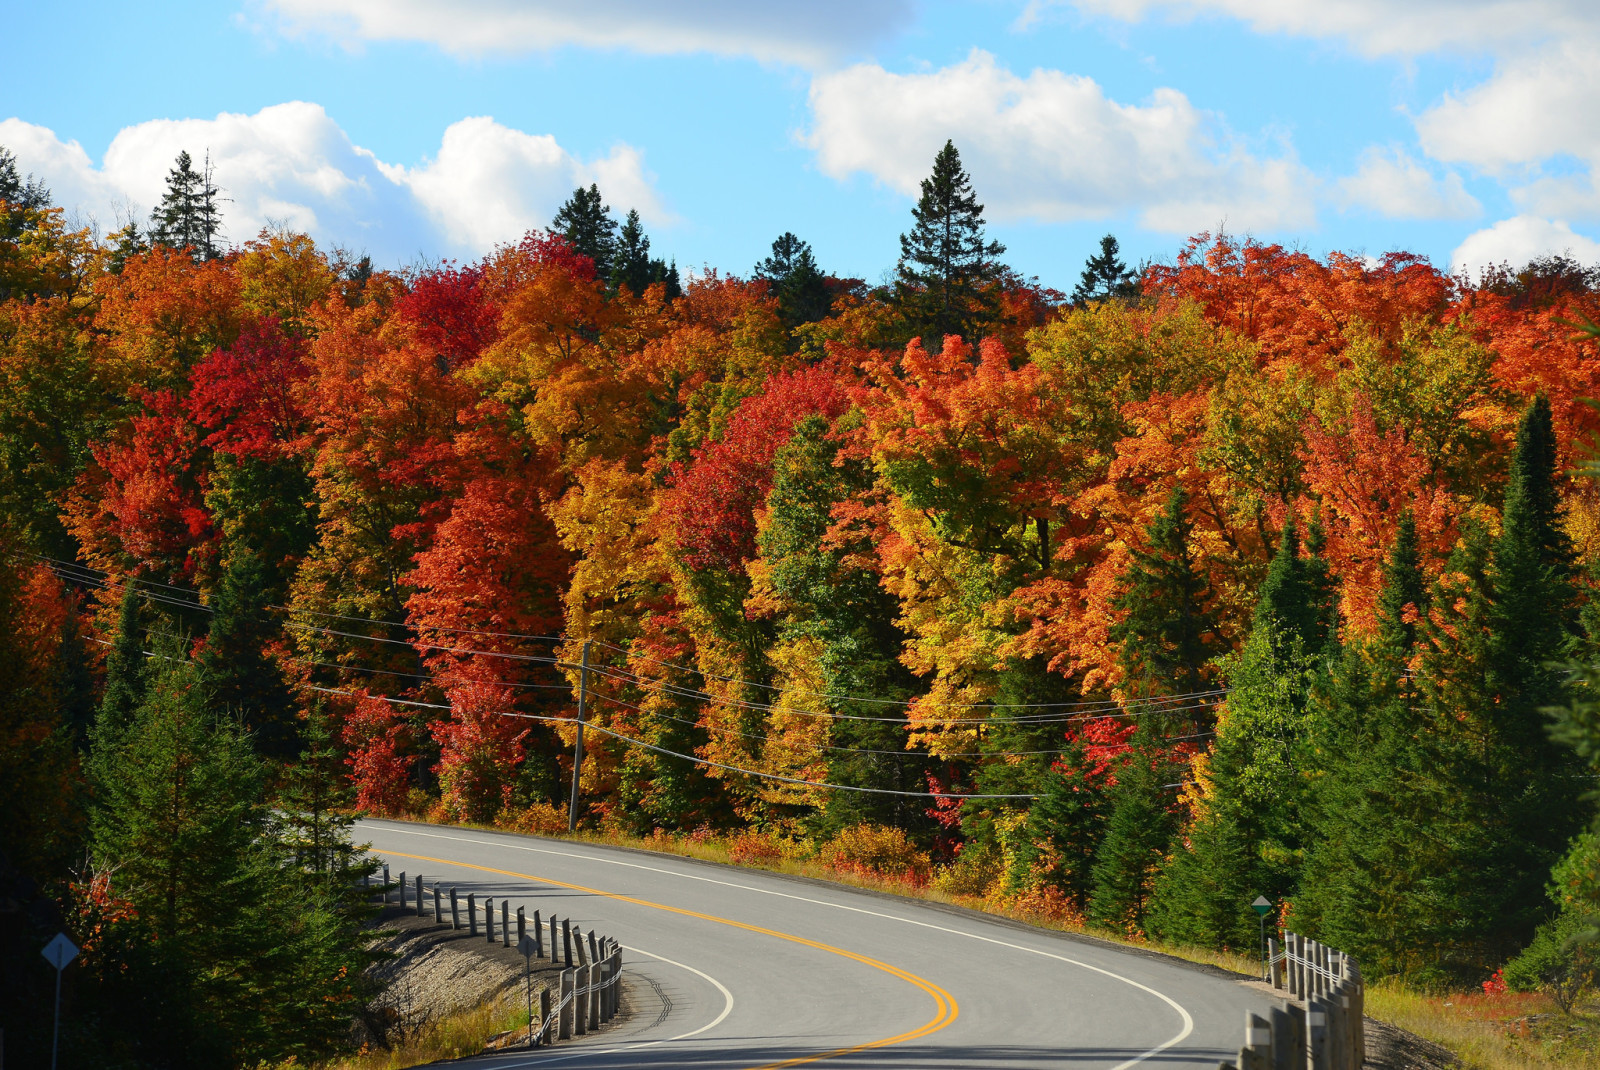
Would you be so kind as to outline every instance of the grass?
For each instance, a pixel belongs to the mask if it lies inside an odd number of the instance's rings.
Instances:
[[[364,1048],[358,1052],[316,1065],[315,1070],[396,1070],[479,1054],[492,1038],[511,1030],[526,1029],[528,1021],[526,1012],[495,1000],[428,1022],[391,1048]]]
[[[1469,1070],[1600,1070],[1600,1022],[1588,1014],[1569,1017],[1561,1013],[1547,997],[1532,993],[1458,993],[1446,995],[1426,995],[1392,980],[1380,980],[1368,986],[1366,1010],[1370,1016],[1399,1027],[1451,1050]]]

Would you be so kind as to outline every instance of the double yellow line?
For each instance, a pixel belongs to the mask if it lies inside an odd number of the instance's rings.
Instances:
[[[946,1027],[959,1016],[959,1008],[955,1000],[947,991],[925,979],[889,964],[851,951],[798,936],[730,919],[549,878],[451,860],[385,850],[385,855],[475,870],[549,885],[724,925],[767,936],[848,958],[886,973],[925,991],[935,1001],[936,1015],[918,1028],[892,1036],[853,1046],[755,1067],[749,1070],[777,1070],[816,1062],[839,1056],[897,1044],[929,1035]]]

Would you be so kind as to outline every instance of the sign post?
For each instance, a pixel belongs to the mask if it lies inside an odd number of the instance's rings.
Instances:
[[[1272,904],[1263,896],[1258,896],[1256,900],[1251,904],[1252,908],[1258,915],[1260,926],[1260,944],[1263,967],[1263,978],[1270,978],[1270,964],[1267,958],[1265,927],[1267,915],[1271,912]]]
[[[61,998],[61,975],[65,967],[78,956],[79,950],[64,933],[59,933],[42,950],[43,955],[54,967],[57,973],[55,991],[55,1017],[52,1041],[51,1069],[55,1070],[57,1063]]]
[[[537,950],[537,944],[532,937],[525,935],[518,941],[517,948],[525,957],[525,985],[528,1019],[528,1047],[532,1049],[534,1037],[531,994],[531,958]]]

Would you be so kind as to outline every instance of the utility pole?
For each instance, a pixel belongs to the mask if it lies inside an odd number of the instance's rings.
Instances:
[[[590,641],[586,639],[583,645],[581,659],[577,730],[574,754],[569,813],[569,831],[575,831],[577,822],[583,753],[584,724],[585,722]]]

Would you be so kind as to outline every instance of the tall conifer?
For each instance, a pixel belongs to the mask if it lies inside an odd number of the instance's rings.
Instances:
[[[180,152],[167,178],[167,190],[153,214],[150,239],[151,243],[188,251],[198,259],[211,260],[222,254],[217,241],[221,234],[221,190],[216,186],[208,155],[201,169],[196,170],[188,152]]]
[[[1126,615],[1110,630],[1110,637],[1118,646],[1120,659],[1131,683],[1143,694],[1188,694],[1202,690],[1205,667],[1217,652],[1213,620],[1209,608],[1210,590],[1192,544],[1192,524],[1186,513],[1186,494],[1182,487],[1174,487],[1164,512],[1153,521],[1146,534],[1148,549],[1133,549],[1131,562],[1122,577],[1123,590],[1113,605]]]
[[[1088,302],[1115,299],[1125,300],[1137,296],[1139,292],[1138,276],[1120,258],[1119,244],[1114,235],[1107,234],[1100,241],[1100,252],[1088,258],[1080,278],[1071,295],[1072,304],[1082,305]]]
[[[597,184],[592,184],[587,190],[579,186],[558,210],[550,228],[564,237],[575,251],[593,260],[598,279],[608,280],[612,273],[617,241],[617,226],[602,198]]]
[[[212,603],[212,624],[196,663],[198,683],[214,708],[243,719],[263,753],[285,759],[298,753],[295,705],[278,667],[268,652],[275,630],[268,620],[271,576],[258,555],[241,545],[230,551],[222,580]]]
[[[998,312],[995,288],[1004,270],[998,259],[1006,247],[985,237],[983,212],[953,142],[948,141],[935,158],[931,176],[922,181],[920,199],[913,210],[914,228],[902,236],[896,284],[897,300],[914,333],[922,334],[930,345],[942,344],[944,334],[974,335],[992,322]]]

